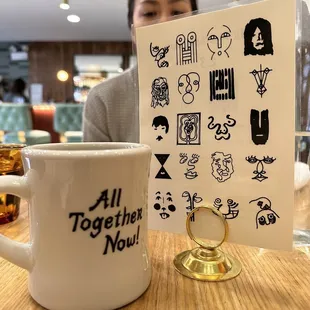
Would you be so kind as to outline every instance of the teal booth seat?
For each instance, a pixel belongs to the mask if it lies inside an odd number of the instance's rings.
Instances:
[[[54,122],[54,131],[60,134],[61,138],[61,142],[82,142],[82,127],[83,105],[79,104],[68,103],[64,104],[60,103],[55,105]]]
[[[32,130],[32,123],[31,106],[27,104],[22,104],[2,103],[0,106],[0,130],[4,132],[3,143],[23,143],[27,145],[42,144],[51,142],[51,136],[49,132],[40,130]]]

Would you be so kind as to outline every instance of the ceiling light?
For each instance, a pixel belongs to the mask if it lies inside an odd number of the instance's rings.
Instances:
[[[57,72],[57,76],[58,80],[61,80],[59,81],[64,82],[68,80],[69,76],[69,75],[66,71],[62,70],[61,70]]]
[[[80,17],[76,15],[69,15],[67,18],[68,21],[73,23],[77,23],[80,22]]]
[[[61,4],[60,3],[59,7],[64,10],[68,10],[70,7],[69,2],[68,4],[68,0],[63,0]]]

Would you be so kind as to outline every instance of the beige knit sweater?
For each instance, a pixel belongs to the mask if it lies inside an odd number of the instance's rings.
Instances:
[[[93,88],[90,92],[84,109],[83,122],[83,140],[86,142],[139,142],[139,100],[137,72],[137,67],[126,71],[119,76],[107,80]]]

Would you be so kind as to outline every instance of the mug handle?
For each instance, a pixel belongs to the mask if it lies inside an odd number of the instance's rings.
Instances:
[[[18,266],[29,271],[31,271],[33,264],[31,243],[23,243],[12,240],[0,234],[0,257],[1,257]],[[30,187],[26,176],[0,176],[0,192],[2,192],[18,196],[24,199],[29,200],[31,195]]]

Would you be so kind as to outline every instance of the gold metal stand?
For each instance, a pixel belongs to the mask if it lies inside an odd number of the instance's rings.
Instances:
[[[240,274],[242,268],[240,262],[235,258],[219,250],[220,245],[227,239],[229,228],[226,220],[222,213],[212,206],[201,206],[196,208],[188,214],[186,222],[186,227],[189,237],[200,246],[190,250],[188,250],[177,255],[174,260],[174,265],[177,271],[183,275],[190,278],[203,281],[222,281],[234,278]],[[195,237],[191,230],[190,224],[190,220],[193,214],[198,211],[203,209],[206,210],[211,211],[219,217],[224,225],[225,231],[224,236],[220,242],[216,245],[208,244],[199,238]]]

